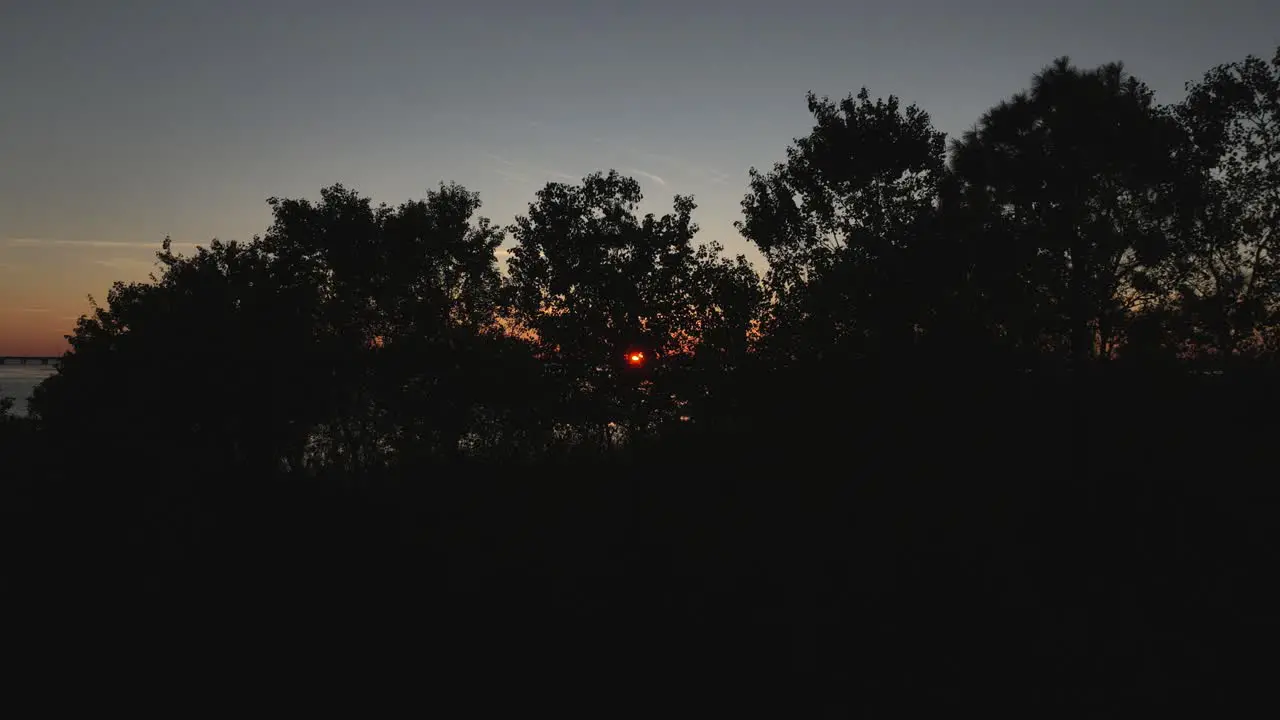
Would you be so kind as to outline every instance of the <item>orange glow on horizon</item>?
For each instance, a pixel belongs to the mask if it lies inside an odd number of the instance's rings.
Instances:
[[[628,363],[633,366],[639,366],[643,364],[645,359],[644,353],[639,351],[635,351],[628,354],[626,358]]]
[[[70,348],[65,336],[74,332],[75,321],[67,318],[49,318],[50,312],[6,312],[0,309],[0,355],[13,356],[59,356]]]

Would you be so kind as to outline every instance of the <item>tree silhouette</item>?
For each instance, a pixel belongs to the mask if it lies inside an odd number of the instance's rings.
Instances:
[[[1240,356],[1275,355],[1280,313],[1280,70],[1280,49],[1270,63],[1254,56],[1211,69],[1200,82],[1188,85],[1188,96],[1174,111],[1194,144],[1193,161],[1202,175],[1206,191],[1197,209],[1193,233],[1180,251],[1174,304],[1183,323],[1181,340],[1203,357],[1215,357],[1226,364]]]
[[[897,97],[872,101],[866,88],[838,103],[809,94],[808,103],[816,122],[810,135],[796,140],[787,150],[787,160],[766,173],[751,169],[750,189],[742,204],[745,218],[737,225],[744,237],[758,246],[769,262],[767,285],[771,298],[767,332],[783,357],[837,352],[854,357],[880,353],[900,354],[914,344],[929,283],[921,282],[929,257],[930,220],[945,173],[945,136],[932,127],[928,114],[913,105],[902,108]]]
[[[954,146],[954,166],[966,200],[983,218],[972,262],[983,274],[983,289],[991,294],[991,305],[1012,309],[1013,315],[993,318],[997,333],[1013,332],[1023,342],[1039,342],[1038,352],[1068,356],[1079,370],[1114,351],[1130,313],[1153,293],[1151,271],[1169,258],[1168,217],[1155,199],[1170,192],[1180,176],[1174,162],[1181,135],[1177,127],[1154,103],[1150,90],[1115,63],[1085,72],[1060,59],[1037,75],[1031,89],[994,108]]]
[[[270,371],[271,363],[291,360],[299,341],[310,339],[310,320],[296,290],[280,282],[260,245],[216,241],[187,258],[173,255],[167,240],[158,256],[163,273],[151,283],[117,283],[108,294],[107,303],[79,321],[56,373],[36,388],[31,405],[33,413],[54,435],[79,444],[93,439],[115,452],[141,451],[200,455],[231,464],[256,462],[267,468],[286,458],[299,458],[309,427],[320,410],[311,399],[318,383],[307,385],[305,364],[283,377]]]
[[[691,324],[696,335],[690,352],[678,357],[680,373],[672,380],[676,393],[687,404],[680,413],[698,422],[721,423],[733,418],[740,418],[747,410],[745,396],[748,371],[758,364],[753,356],[759,341],[759,320],[763,305],[763,289],[760,277],[744,256],[723,257],[723,246],[713,241],[697,248],[684,300],[692,311]]]
[[[272,199],[275,222],[266,235],[249,243],[214,243],[189,257],[174,255],[167,242],[158,256],[162,272],[149,283],[116,284],[106,306],[81,319],[71,340],[72,352],[33,398],[35,411],[46,425],[88,432],[110,413],[123,432],[153,429],[177,448],[198,449],[233,464],[250,463],[265,469],[284,465],[298,470],[314,461],[355,470],[385,463],[395,449],[428,455],[457,453],[480,396],[502,372],[491,360],[493,343],[503,343],[493,315],[500,283],[494,252],[502,235],[485,220],[470,222],[479,198],[457,186],[447,186],[397,208],[378,206],[339,185],[322,190],[320,202]]]
[[[396,206],[378,205],[339,184],[323,190],[319,201],[271,199],[276,222],[262,240],[264,252],[313,291],[319,360],[330,372],[327,383],[343,396],[335,399],[326,434],[330,449],[358,465],[385,460],[385,449],[429,455],[456,454],[477,408],[475,393],[489,386],[496,369],[488,360],[485,336],[498,334],[494,313],[500,284],[495,252],[503,234],[485,218],[472,219],[480,204],[479,196],[457,185],[442,185],[423,199]]]
[[[744,259],[721,260],[716,249],[694,248],[693,198],[676,196],[673,214],[638,216],[641,191],[638,182],[612,171],[588,176],[578,185],[549,183],[510,230],[518,245],[512,249],[509,264],[512,305],[515,320],[533,333],[541,357],[563,381],[564,412],[594,437],[604,437],[611,424],[643,433],[675,416],[681,400],[672,396],[688,356],[706,340],[716,353],[743,353],[753,314],[754,276]],[[624,357],[635,349],[651,358],[643,368],[628,368]]]

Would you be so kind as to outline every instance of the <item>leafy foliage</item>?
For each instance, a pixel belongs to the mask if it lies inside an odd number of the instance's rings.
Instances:
[[[927,257],[930,235],[928,227],[945,174],[945,136],[932,127],[928,114],[913,105],[902,108],[897,97],[872,101],[866,88],[838,103],[809,94],[808,103],[816,123],[811,133],[787,148],[787,159],[767,174],[751,169],[750,191],[742,203],[745,218],[737,225],[744,236],[759,247],[771,265],[766,280],[773,302],[768,319],[768,333],[787,354],[814,354],[843,348],[860,355],[877,346],[909,347],[920,319],[915,301],[921,289],[916,270]]]
[[[992,230],[974,244],[975,265],[982,268],[1003,262],[1001,273],[987,273],[981,286],[988,295],[995,326],[1037,352],[1064,352],[1069,349],[1077,362],[1112,355],[1130,312],[1164,290],[1150,287],[1151,271],[1169,258],[1171,225],[1160,204],[1163,197],[1175,191],[1180,178],[1174,163],[1181,139],[1169,116],[1155,105],[1150,90],[1116,63],[1083,72],[1062,58],[1036,76],[1031,90],[995,107],[954,148],[954,166],[966,201],[974,205]],[[1017,314],[1000,317],[1005,307]]]
[[[1277,332],[1280,327],[1280,189],[1280,49],[1270,63],[1254,56],[1211,69],[1200,82],[1188,86],[1188,97],[1174,110],[1194,147],[1190,157],[1205,177],[1204,201],[1197,206],[1195,230],[1181,249],[1177,264],[1176,304],[1185,321],[1180,328],[1182,342],[1198,355],[1233,360],[1243,355],[1275,355]]]
[[[672,419],[682,399],[675,394],[686,359],[696,354],[707,357],[717,353],[742,355],[753,316],[757,280],[744,259],[724,260],[716,247],[694,247],[693,198],[676,196],[672,214],[638,216],[642,196],[638,182],[614,172],[589,175],[580,185],[548,184],[510,230],[516,242],[509,259],[511,305],[516,322],[532,331],[540,356],[560,379],[564,417],[583,420],[588,433],[605,433],[612,424],[643,432]],[[654,359],[644,371],[627,367],[623,356],[637,349]]]

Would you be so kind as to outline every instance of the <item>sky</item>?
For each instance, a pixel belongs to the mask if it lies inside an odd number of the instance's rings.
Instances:
[[[967,0],[471,0],[467,2],[290,0],[0,0],[0,354],[60,354],[76,317],[90,310],[87,295],[103,301],[113,280],[145,280],[162,238],[170,235],[180,251],[217,238],[250,240],[271,222],[267,197],[317,197],[320,189],[337,181],[388,204],[419,197],[444,180],[481,192],[483,214],[504,225],[525,210],[540,186],[615,167],[641,181],[648,211],[663,212],[674,194],[695,195],[701,242],[715,240],[760,262],[734,229],[750,166],[769,167],[811,126],[804,93],[841,96],[867,85],[873,96],[894,94],[929,111],[939,129],[958,136],[994,104],[1028,85],[1033,74],[1061,54],[1086,67],[1120,59],[1166,103],[1180,99],[1184,85],[1215,65],[1253,54],[1270,58],[1280,41],[1280,3],[1265,0]]]

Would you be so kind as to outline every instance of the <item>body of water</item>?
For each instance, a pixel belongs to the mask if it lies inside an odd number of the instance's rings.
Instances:
[[[0,396],[11,397],[15,399],[13,414],[20,416],[25,415],[27,410],[27,401],[34,387],[47,377],[55,372],[56,366],[52,364],[48,365],[36,364],[19,365],[11,362],[0,365]]]

